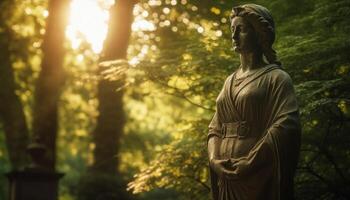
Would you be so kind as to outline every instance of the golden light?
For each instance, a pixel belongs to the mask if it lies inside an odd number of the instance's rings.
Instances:
[[[70,12],[68,25],[66,31],[66,37],[70,40],[72,44],[72,48],[77,49],[84,41],[88,42],[91,46],[93,51],[97,54],[101,52],[103,45],[103,43],[106,37],[108,29],[108,25],[109,15],[108,9],[114,2],[114,0],[72,0],[70,7]],[[141,31],[153,31],[156,29],[155,25],[151,22],[145,19],[149,14],[146,10],[139,5],[135,5],[133,13],[135,17],[132,26],[132,31],[136,32]],[[159,2],[161,1],[154,0],[154,2]]]
[[[154,31],[156,28],[154,24],[146,20],[142,19],[135,21],[132,25],[132,30],[135,31]]]
[[[135,5],[133,12],[134,16],[134,21],[132,25],[132,31],[136,32],[139,31],[153,31],[156,29],[155,25],[151,22],[145,19],[149,14],[149,12],[145,10],[139,5]]]
[[[80,46],[84,39],[91,45],[92,49],[95,53],[101,52],[104,40],[106,36],[108,24],[109,14],[107,9],[102,8],[101,1],[95,0],[72,0],[70,7],[70,13],[69,20],[66,32],[67,37],[72,43],[72,47],[76,49]],[[112,4],[112,1],[105,1],[104,4]]]

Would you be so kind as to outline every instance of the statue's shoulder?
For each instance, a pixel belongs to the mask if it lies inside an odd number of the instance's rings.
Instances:
[[[274,81],[281,82],[281,81],[284,82],[292,82],[292,80],[289,74],[284,70],[280,67],[276,67],[276,68],[270,71],[269,74],[272,78]]]
[[[225,79],[224,86],[225,86],[229,85],[231,82],[235,72],[233,73],[226,77],[228,78]]]

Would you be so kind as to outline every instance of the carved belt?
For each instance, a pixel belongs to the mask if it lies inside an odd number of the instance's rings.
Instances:
[[[221,132],[222,130],[222,138],[240,138],[242,139],[247,137],[250,129],[246,121],[239,121],[237,122],[228,123],[224,123],[223,122]]]

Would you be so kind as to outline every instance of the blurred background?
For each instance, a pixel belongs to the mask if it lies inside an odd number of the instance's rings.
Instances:
[[[181,200],[210,200],[206,144],[207,127],[215,109],[215,101],[224,81],[239,65],[239,57],[231,50],[230,15],[232,6],[248,3],[247,1],[200,0],[1,0],[0,6],[0,174],[23,169],[30,163],[26,150],[29,144],[35,142],[46,146],[46,157],[40,163],[47,169],[64,173],[59,185],[59,200],[120,199],[152,200],[156,199]],[[270,10],[275,20],[277,38],[274,46],[285,71],[290,74],[294,82],[299,102],[303,128],[301,155],[295,181],[296,199],[350,199],[350,77],[350,36],[350,0],[255,0],[249,2],[263,5]],[[7,199],[9,187],[5,176],[0,176],[0,199]]]

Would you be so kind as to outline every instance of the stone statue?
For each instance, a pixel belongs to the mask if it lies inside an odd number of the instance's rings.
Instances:
[[[216,101],[216,112],[209,126],[208,147],[212,193],[214,200],[287,200],[294,199],[293,188],[293,179],[299,154],[301,129],[296,98],[290,76],[281,68],[281,63],[277,60],[276,53],[272,47],[275,37],[275,28],[273,18],[267,9],[259,5],[247,4],[233,8],[231,24],[233,48],[239,54],[241,64],[239,68],[227,78],[221,91]]]

